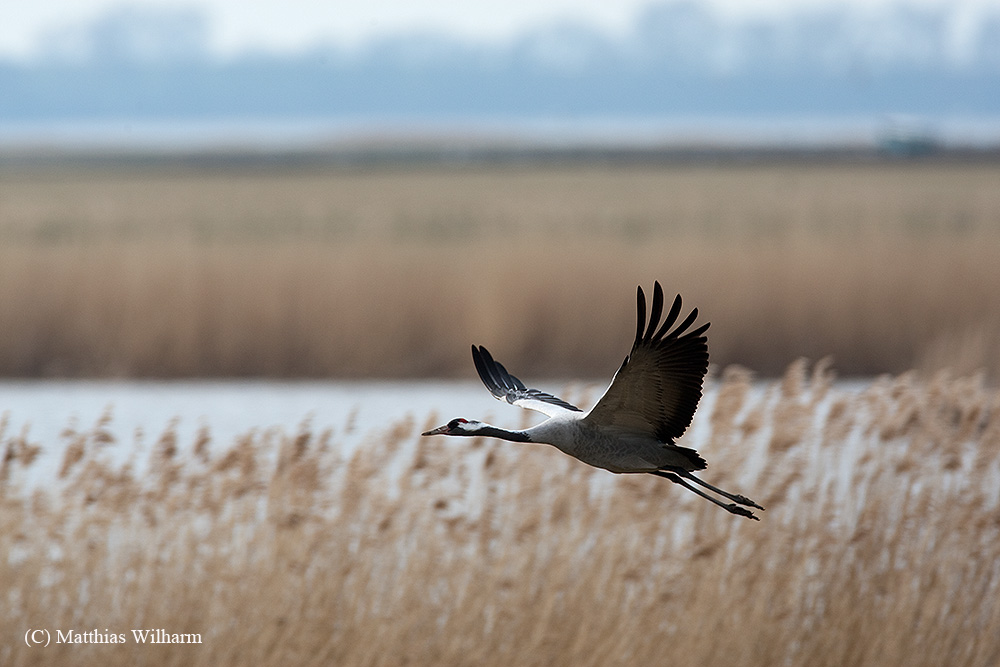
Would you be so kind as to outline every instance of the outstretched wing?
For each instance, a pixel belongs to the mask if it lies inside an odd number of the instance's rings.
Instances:
[[[685,334],[695,320],[698,312],[696,308],[672,331],[668,331],[676,322],[681,309],[681,296],[677,296],[661,326],[663,291],[658,281],[654,286],[649,320],[647,325],[645,296],[640,286],[637,291],[637,319],[636,336],[631,351],[622,364],[608,389],[583,421],[601,426],[615,426],[631,432],[653,436],[661,442],[671,443],[687,429],[702,395],[702,383],[708,367],[707,339],[704,335],[709,323]]]
[[[508,373],[502,365],[494,360],[486,348],[472,345],[472,354],[477,371],[484,384],[494,397],[517,406],[538,411],[552,417],[562,415],[568,412],[582,412],[579,408],[568,403],[550,394],[534,389],[527,388],[520,380]]]

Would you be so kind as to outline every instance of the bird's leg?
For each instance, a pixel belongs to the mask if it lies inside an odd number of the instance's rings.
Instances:
[[[658,471],[650,471],[651,473],[665,478],[673,482],[681,485],[691,491],[728,511],[731,513],[746,517],[755,520],[760,520],[751,511],[734,503],[726,504],[711,496],[697,488],[689,484],[675,473],[657,470]]]
[[[743,495],[729,493],[696,477],[687,471],[679,470],[675,470],[678,474],[737,503],[762,510],[766,509]]]

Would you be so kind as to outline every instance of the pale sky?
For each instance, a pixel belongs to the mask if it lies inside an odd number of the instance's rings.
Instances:
[[[111,9],[127,4],[163,8],[192,8],[205,13],[209,23],[212,52],[229,55],[252,48],[279,52],[300,50],[323,40],[351,47],[377,35],[415,29],[429,29],[448,32],[471,40],[499,41],[521,31],[556,20],[571,19],[587,23],[614,35],[629,29],[641,9],[652,0],[185,0],[37,0],[33,2],[6,0],[0,14],[0,56],[29,57],[36,51],[40,34],[89,22]],[[707,0],[728,14],[752,12],[780,12],[792,6],[831,4],[838,0]],[[883,5],[888,3],[918,5],[959,4],[971,12],[1000,7],[1000,0],[839,0],[859,5]]]

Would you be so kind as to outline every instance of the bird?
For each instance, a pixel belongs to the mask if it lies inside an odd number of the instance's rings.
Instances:
[[[708,464],[695,450],[674,443],[688,429],[702,395],[702,388],[709,360],[706,332],[709,322],[689,331],[699,313],[695,308],[677,325],[683,302],[679,293],[661,323],[665,296],[658,280],[654,285],[647,322],[646,298],[640,284],[637,289],[637,322],[634,342],[605,393],[587,412],[547,392],[527,387],[481,346],[472,346],[473,361],[481,381],[496,399],[549,416],[547,420],[524,430],[508,430],[479,421],[457,418],[440,427],[424,432],[422,436],[486,436],[514,442],[548,444],[587,464],[615,473],[646,473],[666,478],[736,515],[760,521],[750,508],[765,510],[762,506],[743,495],[729,493],[693,475]],[[729,503],[709,494],[706,490],[726,499]]]

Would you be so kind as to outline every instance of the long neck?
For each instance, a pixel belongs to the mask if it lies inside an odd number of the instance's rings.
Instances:
[[[471,435],[492,437],[509,441],[520,442],[531,442],[530,436],[523,431],[510,431],[487,424],[483,424],[482,426],[474,431],[469,433]]]

